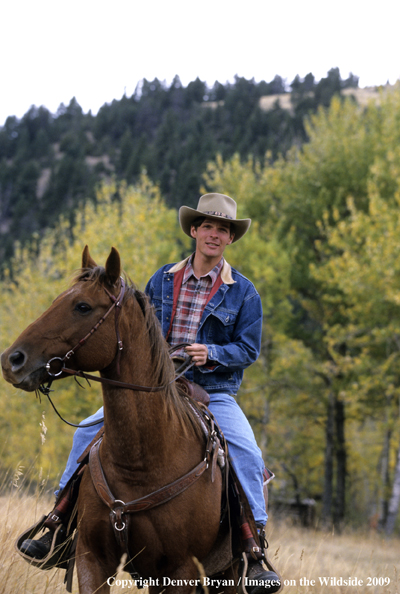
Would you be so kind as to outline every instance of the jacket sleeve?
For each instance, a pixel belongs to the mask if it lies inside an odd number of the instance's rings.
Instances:
[[[152,281],[153,277],[151,277],[148,281],[144,291],[144,292],[149,298],[151,302],[152,299],[153,292]]]
[[[198,368],[201,372],[206,373],[217,371],[220,366],[225,367],[219,371],[235,371],[244,369],[256,361],[260,353],[261,345],[262,323],[262,311],[261,298],[254,289],[244,300],[236,318],[235,324],[228,341],[224,344],[207,344],[211,365]]]
[[[162,294],[162,280],[164,269],[167,267],[165,266],[159,269],[150,277],[144,290],[144,292],[149,298],[152,303],[155,297],[160,299]]]

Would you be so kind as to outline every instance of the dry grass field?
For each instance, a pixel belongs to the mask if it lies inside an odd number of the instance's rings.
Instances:
[[[272,522],[269,532],[271,557],[281,572],[284,581],[289,584],[284,591],[291,594],[299,593],[308,594],[395,594],[400,592],[400,541],[396,539],[386,540],[375,533],[350,532],[339,535],[291,526],[281,522]],[[348,585],[344,584],[347,579]]]
[[[280,571],[286,584],[284,591],[289,594],[393,594],[400,593],[400,539],[386,540],[374,533],[350,533],[338,535],[292,526],[287,523],[270,519],[268,530],[268,536],[270,543],[270,557]],[[14,543],[18,535],[51,508],[52,504],[51,498],[24,494],[18,488],[10,488],[13,492],[7,493],[3,490],[0,499],[0,594],[53,594],[66,592],[63,582],[64,570],[42,571],[30,566],[14,551]],[[147,589],[138,590],[130,584],[124,587],[115,585],[111,589],[111,594],[120,594],[125,592],[146,594]],[[78,594],[77,580],[74,579],[73,593]],[[130,579],[126,573],[120,573],[118,579]],[[345,580],[350,580],[346,586]]]
[[[342,90],[342,95],[346,97],[354,97],[359,104],[363,107],[367,106],[371,101],[378,105],[381,100],[382,94],[389,92],[394,88],[391,84],[381,87],[349,88]],[[294,107],[291,100],[291,93],[285,93],[283,94],[278,94],[262,96],[259,100],[259,106],[264,111],[269,111],[273,109],[277,103],[281,107],[279,108],[289,111],[293,116],[294,112]],[[216,109],[219,105],[223,105],[224,101],[211,101],[201,104],[206,108]]]
[[[349,88],[342,90],[342,95],[348,97],[353,96],[361,106],[366,107],[371,101],[377,104],[381,101],[382,96],[381,92],[385,93],[390,92],[393,87],[394,86],[388,85],[384,87]],[[293,114],[294,110],[291,100],[291,93],[286,94],[262,96],[259,101],[260,108],[265,111],[268,111],[274,108],[275,104],[278,102],[281,108],[289,111]]]

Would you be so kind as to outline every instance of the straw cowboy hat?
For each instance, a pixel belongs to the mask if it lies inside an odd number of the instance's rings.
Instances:
[[[231,224],[231,231],[235,234],[233,242],[238,240],[245,235],[251,224],[251,219],[236,219],[237,205],[233,199],[226,195],[215,193],[211,193],[201,196],[198,203],[197,210],[186,206],[182,206],[179,211],[179,222],[184,233],[191,237],[191,227],[195,220],[200,217],[204,217],[215,220],[222,220]]]

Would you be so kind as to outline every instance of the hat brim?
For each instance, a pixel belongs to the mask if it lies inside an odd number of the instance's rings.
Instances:
[[[251,219],[231,219],[221,216],[206,214],[202,212],[183,205],[179,210],[179,222],[182,229],[185,234],[191,237],[191,227],[195,220],[201,217],[214,220],[219,220],[230,224],[234,235],[233,243],[242,238],[248,230],[251,224]]]

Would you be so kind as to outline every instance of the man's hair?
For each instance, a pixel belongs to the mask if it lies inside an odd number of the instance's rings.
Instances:
[[[206,218],[205,216],[199,216],[193,221],[192,226],[194,226],[196,230],[203,223]]]
[[[198,216],[191,224],[191,226],[195,227],[196,231],[198,227],[202,225],[202,223],[208,218],[205,216]],[[225,222],[229,225],[229,229],[230,235],[234,235],[234,231],[231,224],[229,220],[228,220]]]

